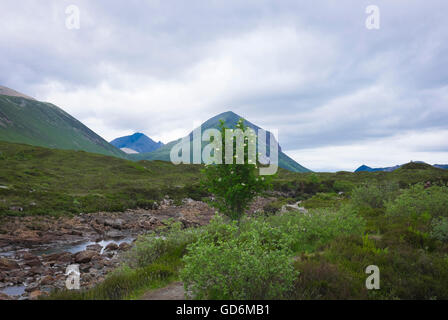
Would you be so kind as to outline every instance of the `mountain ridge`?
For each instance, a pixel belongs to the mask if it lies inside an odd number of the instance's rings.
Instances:
[[[239,119],[243,119],[245,125],[257,131],[257,130],[261,128],[240,116],[232,111],[226,111],[215,116],[205,121],[201,126],[202,131],[213,128],[218,128],[220,120],[224,121],[226,126],[233,129],[239,120]],[[128,155],[130,159],[139,160],[157,160],[170,161],[170,152],[173,146],[180,142],[182,138],[170,142],[158,149],[149,153],[133,154]],[[295,172],[310,172],[312,171],[302,166],[283,152],[279,145],[279,167]],[[191,138],[193,133],[191,131],[187,136]],[[267,131],[267,140],[269,140],[269,135]]]
[[[448,169],[448,165],[438,164],[431,165],[426,163],[422,161],[412,161],[410,162],[405,164],[397,165],[391,167],[373,168],[363,164],[354,171],[355,172],[377,172],[382,171],[387,172],[391,172],[398,169],[410,164],[421,164],[430,166],[441,169]]]
[[[142,153],[151,152],[156,150],[164,145],[162,142],[156,142],[149,137],[142,133],[136,132],[134,134],[117,138],[109,143],[120,149],[130,149],[135,151],[138,153]]]
[[[110,144],[85,125],[57,106],[53,104],[19,96],[5,95],[0,95],[0,140],[15,143],[23,143],[36,146],[61,149],[81,150],[89,152],[125,158],[126,154]]]

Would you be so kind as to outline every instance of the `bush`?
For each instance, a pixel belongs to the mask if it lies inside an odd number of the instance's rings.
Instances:
[[[317,194],[303,202],[303,206],[308,209],[313,208],[335,207],[339,206],[340,200],[339,196],[335,193],[317,193]]]
[[[446,217],[441,217],[433,220],[431,225],[431,229],[432,229],[430,233],[431,238],[439,240],[444,242],[448,242],[448,218]]]
[[[337,192],[348,192],[352,191],[355,187],[355,184],[349,181],[341,180],[336,180],[333,184],[333,189]]]
[[[368,206],[374,208],[380,208],[384,207],[385,201],[392,199],[397,195],[399,189],[397,184],[385,184],[381,185],[371,184],[369,185],[364,185],[354,189],[351,194],[352,200],[355,205],[359,207],[364,207]]]
[[[394,200],[387,202],[386,209],[387,214],[393,216],[398,216],[415,218],[419,218],[423,217],[427,219],[431,217],[448,216],[448,187],[442,186],[433,186],[425,189],[424,184],[417,184],[408,189],[404,190],[401,195]]]
[[[365,227],[365,222],[363,218],[359,217],[353,207],[346,205],[336,211],[331,209],[319,209],[313,210],[308,214],[304,214],[296,212],[289,212],[279,216],[274,216],[267,218],[271,226],[282,231],[285,234],[289,235],[292,239],[289,248],[295,252],[299,253],[304,252],[312,252],[317,248],[327,243],[339,235],[361,235]]]
[[[363,288],[356,279],[354,279],[346,272],[341,271],[339,267],[324,260],[314,261],[305,260],[296,262],[295,265],[296,269],[300,271],[300,275],[295,282],[295,288],[292,298],[302,300],[328,299],[333,300],[338,299],[353,299],[353,297],[364,299],[368,296],[359,288]]]
[[[190,298],[203,299],[278,299],[285,298],[292,288],[296,274],[291,262],[291,253],[287,248],[287,242],[280,231],[271,227],[265,222],[255,220],[251,222],[245,221],[239,229],[235,223],[227,224],[220,219],[214,219],[207,231],[200,235],[199,240],[188,247],[188,252],[183,259],[185,267],[181,272],[181,277]]]
[[[129,265],[137,268],[149,265],[165,254],[169,254],[177,256],[182,256],[187,245],[195,241],[196,241],[198,234],[201,230],[192,228],[182,230],[181,224],[179,221],[168,226],[167,229],[159,234],[152,232],[138,238],[132,250],[128,253],[127,260]]]

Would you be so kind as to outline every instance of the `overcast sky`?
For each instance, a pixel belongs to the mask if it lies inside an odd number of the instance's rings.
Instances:
[[[445,0],[317,0],[313,1],[253,0],[112,1],[108,0],[82,1],[47,0],[43,1],[2,0],[0,7],[0,84],[61,107],[107,140],[139,131],[165,143],[185,135],[197,124],[223,111],[231,110],[261,127],[279,130],[279,142],[285,152],[301,164],[315,171],[355,170],[362,163],[373,167],[390,166],[418,159],[431,163],[448,163],[448,4]],[[380,29],[366,29],[367,5],[376,5],[380,10]],[[73,4],[80,9],[80,29],[68,29],[66,7]]]

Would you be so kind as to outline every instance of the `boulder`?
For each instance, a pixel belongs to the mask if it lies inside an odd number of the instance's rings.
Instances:
[[[125,251],[131,248],[131,245],[129,243],[125,242],[121,243],[119,246],[119,250]]]
[[[93,257],[97,255],[97,252],[90,250],[86,250],[80,252],[75,255],[75,262],[78,263],[87,263],[91,261]]]
[[[124,235],[120,232],[115,230],[111,230],[111,231],[106,232],[106,234],[105,234],[107,238],[117,239],[118,238],[122,238],[123,236]]]
[[[19,267],[18,263],[12,260],[6,258],[0,257],[0,270],[8,271],[9,270],[18,269]]]
[[[126,222],[122,219],[106,219],[105,218],[104,223],[105,226],[109,226],[115,229],[122,229],[125,223]]]
[[[118,249],[120,247],[117,244],[112,242],[113,243],[110,243],[106,246],[105,251],[113,251]]]
[[[54,277],[53,277],[49,275],[41,279],[40,284],[40,285],[44,286],[45,285],[53,285],[55,281]]]
[[[32,300],[36,300],[40,297],[48,294],[39,290],[35,290],[30,293],[29,298]]]
[[[87,245],[86,249],[91,251],[100,252],[101,252],[102,248],[103,247],[99,244],[93,244],[88,246]]]
[[[11,297],[8,295],[0,292],[0,301],[3,300],[13,300],[12,297]]]
[[[73,255],[69,252],[60,252],[62,253],[57,253],[46,255],[44,256],[44,260],[50,262],[65,263],[69,263],[72,261]]]

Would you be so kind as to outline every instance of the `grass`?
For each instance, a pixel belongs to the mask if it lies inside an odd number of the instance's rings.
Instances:
[[[128,208],[145,207],[151,207],[154,202],[167,195],[175,199],[190,197],[199,200],[206,194],[199,189],[199,167],[192,165],[182,165],[176,166],[166,162],[158,161],[146,161],[134,162],[113,157],[88,153],[81,151],[58,150],[4,142],[0,142],[0,187],[0,215],[53,215],[74,214],[82,212],[111,211],[121,211]],[[13,211],[11,207],[23,207],[23,212]]]
[[[168,162],[158,161],[144,161],[135,162],[113,157],[79,151],[59,150],[5,142],[0,142],[0,216],[9,215],[59,215],[103,211],[121,211],[129,208],[144,207],[152,207],[153,203],[166,195],[178,200],[187,197],[199,200],[209,195],[200,188],[201,165],[182,165],[176,166]],[[431,167],[406,168],[406,166],[393,172],[366,172],[352,173],[348,172],[326,173],[296,173],[281,169],[273,182],[275,191],[284,192],[290,198],[297,200],[310,199],[305,202],[308,207],[320,207],[319,201],[331,206],[339,202],[324,198],[319,194],[341,192],[349,193],[354,187],[365,184],[395,183],[403,188],[418,182],[448,183],[448,171]],[[11,210],[12,207],[21,207],[23,211]],[[335,194],[330,198],[337,198]]]
[[[284,280],[275,277],[275,288],[283,299],[448,299],[448,251],[446,219],[448,171],[412,163],[392,172],[380,172],[294,173],[281,169],[273,182],[275,190],[283,195],[266,213],[242,221],[232,237],[236,247],[234,252],[227,239],[229,228],[226,222],[194,229],[182,229],[176,224],[161,232],[166,238],[156,238],[153,233],[140,239],[121,267],[109,275],[104,282],[91,289],[77,292],[60,291],[52,294],[49,299],[135,299],[147,290],[162,287],[171,282],[179,280],[186,263],[210,264],[210,281],[203,275],[196,277],[195,268],[189,268],[186,274],[190,280],[214,284],[215,288],[202,293],[213,292],[213,296],[219,298],[222,275],[218,268],[213,268],[223,249],[231,257],[245,257],[246,265],[256,262],[263,272],[263,260],[258,245],[271,257],[276,257],[277,246],[283,250],[279,255],[291,260],[295,271],[294,282],[286,289],[281,287]],[[175,166],[163,161],[131,161],[78,151],[67,151],[0,142],[0,215],[58,215],[105,210],[110,211],[149,206],[167,194],[178,200],[188,196],[198,200],[208,195],[199,188],[200,166],[190,165]],[[365,286],[365,267],[376,264],[381,270],[381,290],[367,290]],[[303,199],[303,205],[309,209],[308,215],[299,212],[277,213],[284,203],[292,203]],[[209,239],[222,239],[213,247],[204,243],[193,248],[207,231],[215,236]],[[250,288],[251,296],[262,297],[270,296],[267,288],[263,286],[261,295],[256,288]],[[253,251],[255,256],[251,258],[245,250],[237,250],[240,245]],[[245,273],[251,268],[238,268],[238,262],[228,264]],[[272,263],[264,275],[269,278],[271,268],[279,267]],[[12,210],[13,205],[23,207],[23,212]],[[216,259],[203,254],[205,252],[215,253]]]

